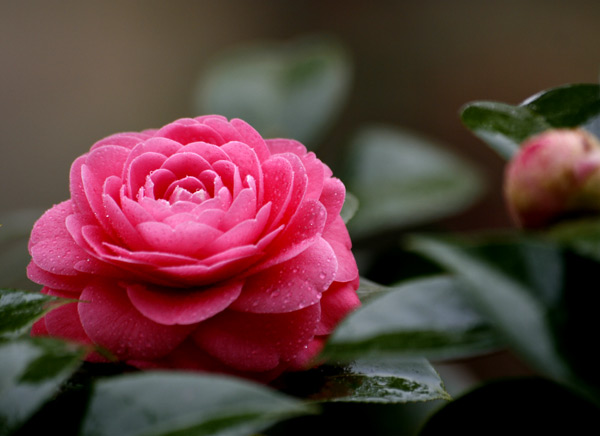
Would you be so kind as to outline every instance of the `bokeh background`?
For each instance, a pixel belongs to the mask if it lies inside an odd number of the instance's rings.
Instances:
[[[414,130],[440,141],[481,168],[491,184],[486,198],[449,224],[460,229],[503,226],[508,223],[501,201],[502,161],[461,126],[457,111],[466,101],[488,99],[516,103],[540,90],[570,82],[597,82],[599,68],[600,2],[592,0],[538,1],[507,0],[499,2],[473,0],[367,1],[283,1],[279,0],[171,1],[31,1],[0,1],[0,187],[0,212],[25,208],[46,208],[68,197],[68,171],[72,161],[98,139],[115,132],[156,127],[183,116],[195,116],[191,94],[198,79],[216,56],[228,49],[255,40],[283,40],[310,33],[328,33],[338,38],[350,51],[355,65],[352,95],[341,117],[329,132],[328,141],[342,141],[357,124],[380,121]],[[323,156],[335,168],[335,155]]]
[[[501,1],[459,0],[380,1],[338,0],[284,1],[280,0],[162,1],[89,1],[1,0],[0,11],[0,215],[17,210],[44,210],[68,197],[68,174],[71,163],[97,140],[115,132],[158,127],[179,117],[196,116],[192,92],[203,73],[223,51],[258,40],[284,40],[313,33],[333,35],[346,46],[354,63],[354,77],[349,100],[340,117],[328,133],[325,142],[342,144],[359,125],[375,122],[411,129],[443,144],[478,167],[488,182],[487,195],[466,211],[443,222],[449,230],[467,230],[510,226],[502,201],[501,188],[503,161],[462,126],[458,115],[461,105],[473,100],[496,100],[514,104],[541,90],[568,83],[597,82],[600,65],[600,3],[596,0],[507,0]],[[475,373],[480,378],[526,373],[526,369],[508,353],[470,362],[468,377]],[[326,149],[321,157],[335,169],[340,155]]]

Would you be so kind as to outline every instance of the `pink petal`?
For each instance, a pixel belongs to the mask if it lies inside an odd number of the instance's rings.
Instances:
[[[261,179],[261,167],[255,151],[246,144],[235,141],[233,142],[228,142],[221,147],[228,155],[231,161],[239,168],[241,177],[243,180],[249,175],[256,180]]]
[[[290,163],[293,180],[286,204],[281,210],[273,222],[275,224],[288,222],[296,212],[304,197],[307,189],[308,179],[305,168],[298,157],[289,153],[288,153],[277,156],[286,160]],[[273,188],[267,183],[272,183],[272,180],[268,181],[265,178],[265,184],[264,186],[266,191]]]
[[[158,251],[193,256],[201,251],[205,246],[209,245],[217,238],[224,233],[223,232],[205,224],[193,222],[185,222],[177,225],[175,229],[172,228],[167,224],[156,222],[148,222],[137,225],[137,228],[142,236],[151,247]]]
[[[85,332],[80,322],[78,311],[78,303],[67,303],[53,309],[48,313],[44,317],[47,330],[50,336],[66,339],[85,344],[91,343],[90,339]],[[66,298],[72,298],[72,295],[49,289],[45,292],[49,295]]]
[[[67,229],[65,222],[67,217],[73,213],[73,206],[71,200],[67,200],[54,206],[43,214],[35,223],[32,230],[29,242],[30,247],[43,240],[53,237],[69,238],[70,234]]]
[[[42,269],[56,275],[63,275],[74,276],[79,273],[73,267],[78,261],[87,259],[89,255],[78,247],[75,243],[72,238],[55,237],[40,241],[30,248],[30,252],[34,263]]]
[[[78,310],[84,330],[94,343],[105,347],[121,359],[155,359],[164,356],[175,349],[192,331],[193,326],[167,326],[159,324],[145,317],[133,307],[126,295],[126,291],[118,286],[116,282],[106,282],[98,281],[85,287],[81,297],[82,302],[78,304]]]
[[[243,139],[241,142],[245,143],[253,149],[257,156],[260,162],[264,162],[269,157],[270,153],[263,138],[261,136],[255,129],[245,122],[239,119],[233,119],[229,122],[241,135]]]
[[[145,286],[140,284],[127,285],[127,293],[132,304],[146,317],[160,324],[170,325],[179,324],[183,325],[194,324],[205,320],[221,312],[233,302],[239,295],[243,285],[241,281],[203,288],[191,289],[176,289]]]
[[[326,207],[327,213],[327,219],[326,226],[328,225],[339,216],[344,203],[345,195],[345,187],[339,179],[334,178],[330,178],[325,180],[320,198],[319,199],[322,204]]]
[[[179,123],[176,121],[163,127],[156,132],[156,136],[172,139],[183,145],[193,142],[201,141],[218,145],[224,144],[223,138],[215,130],[208,126],[200,124],[201,123],[188,124]]]
[[[335,253],[338,263],[338,269],[335,280],[341,282],[353,280],[358,276],[358,270],[354,256],[351,250],[351,241],[346,227],[341,217],[339,216],[323,231],[323,238],[328,241]]]
[[[291,361],[304,350],[314,336],[315,326],[320,317],[320,306],[316,304],[304,309],[283,314],[260,314],[244,313],[227,310],[216,316],[202,323],[193,335],[194,340],[210,354],[230,366],[241,371],[266,371],[274,369],[282,362]]]
[[[207,161],[211,165],[215,162],[221,160],[229,160],[228,156],[220,147],[216,145],[203,142],[194,142],[186,145],[185,148],[185,152],[197,154]]]
[[[199,154],[189,152],[188,148],[184,147],[177,153],[169,157],[163,164],[163,168],[169,170],[179,178],[187,176],[196,176],[205,170],[211,168],[210,164]]]
[[[326,221],[326,214],[324,206],[319,202],[314,200],[310,200],[303,203],[292,219],[286,226],[283,232],[269,245],[268,249],[271,254],[271,258],[255,268],[256,272],[257,271],[285,261],[294,257],[306,249],[320,238]]]
[[[249,219],[255,216],[257,212],[257,205],[256,192],[249,188],[245,188],[234,198],[233,202],[226,213],[221,224],[223,229],[228,230],[241,222]]]
[[[123,211],[112,197],[107,195],[103,195],[103,202],[105,211],[107,216],[107,220],[110,227],[112,236],[117,238],[127,246],[131,248],[140,250],[148,248],[148,245],[139,234],[139,233],[129,219],[125,215]]]
[[[114,134],[107,137],[95,143],[91,148],[92,151],[97,148],[102,147],[108,145],[112,145],[121,146],[126,148],[131,149],[141,142],[149,138],[151,136],[149,135],[137,132],[124,132],[122,133]]]
[[[161,154],[153,152],[146,152],[133,160],[128,167],[126,177],[124,182],[127,187],[127,195],[132,198],[136,197],[140,187],[144,186],[146,179],[152,171],[159,169],[165,160],[165,156]]]
[[[73,276],[56,275],[39,268],[32,260],[27,267],[27,277],[34,282],[57,290],[73,292],[77,295],[81,292],[90,278],[81,274]]]
[[[351,282],[346,283],[334,282],[328,290],[323,295],[321,302],[321,318],[316,333],[318,335],[325,335],[330,334],[343,318],[359,307],[361,303],[356,293],[359,285],[359,278],[357,277]]]
[[[262,167],[264,179],[263,185],[264,189],[264,194],[263,199],[264,203],[271,202],[272,204],[271,220],[269,226],[277,226],[280,218],[290,201],[294,178],[291,165],[286,159],[279,157],[274,157],[263,163]]]
[[[84,184],[82,180],[82,168],[86,159],[86,154],[76,159],[71,166],[70,173],[70,187],[71,199],[73,203],[74,211],[84,215],[89,219],[93,217],[93,213],[89,205],[84,189]]]
[[[319,302],[322,293],[329,288],[334,279],[337,268],[337,264],[333,250],[325,240],[319,238],[317,242],[297,256],[289,260],[247,278],[241,295],[232,305],[232,309],[255,313],[279,313],[295,311]]]
[[[302,158],[303,156],[307,154],[307,149],[303,144],[298,141],[292,139],[278,138],[274,138],[272,139],[266,139],[265,142],[269,150],[272,155],[286,153],[292,153]]]

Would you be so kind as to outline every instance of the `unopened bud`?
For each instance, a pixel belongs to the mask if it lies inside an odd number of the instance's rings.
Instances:
[[[569,216],[600,212],[600,142],[592,135],[582,130],[568,130],[550,130],[528,139],[522,146],[518,154],[508,165],[505,176],[505,196],[511,216],[519,226],[527,228],[543,227]]]

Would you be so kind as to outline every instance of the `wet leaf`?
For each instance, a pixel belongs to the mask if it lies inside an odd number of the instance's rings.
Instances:
[[[239,379],[212,374],[208,375],[161,372],[147,372],[142,374],[124,375],[98,382],[94,389],[88,413],[85,419],[82,433],[86,436],[107,435],[129,436],[134,435],[238,435],[243,436],[255,433],[279,421],[292,417],[316,412],[315,407],[266,387]]]
[[[388,356],[423,356],[433,359],[443,359],[464,357],[483,353],[498,347],[500,343],[498,336],[490,326],[465,300],[459,289],[461,285],[457,280],[449,277],[437,277],[411,281],[391,288],[380,286],[368,281],[362,281],[359,293],[365,293],[362,289],[366,287],[367,293],[370,297],[363,306],[346,318],[333,333],[326,345],[322,354],[325,359],[346,361],[367,356],[375,358],[384,358]]]

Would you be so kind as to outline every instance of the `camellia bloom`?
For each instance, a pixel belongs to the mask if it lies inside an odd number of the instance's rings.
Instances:
[[[540,227],[558,221],[561,217],[600,211],[600,144],[594,136],[582,130],[559,129],[547,131],[531,138],[524,143],[515,158],[508,165],[505,176],[505,194],[508,206],[513,218],[520,226],[530,228]]]
[[[303,369],[319,351],[324,339],[341,319],[360,304],[356,294],[359,279],[348,233],[340,215],[346,191],[340,180],[333,178],[330,169],[296,141],[285,139],[264,140],[250,125],[238,119],[229,120],[220,116],[205,116],[192,119],[180,119],[157,130],[116,134],[99,141],[73,163],[70,176],[71,198],[47,211],[34,226],[29,245],[32,260],[28,268],[28,277],[44,286],[42,293],[80,300],[53,310],[34,325],[33,334],[45,334],[103,346],[120,360],[141,368],[180,368],[233,373],[268,380],[287,370]],[[96,353],[87,359],[102,359]]]

